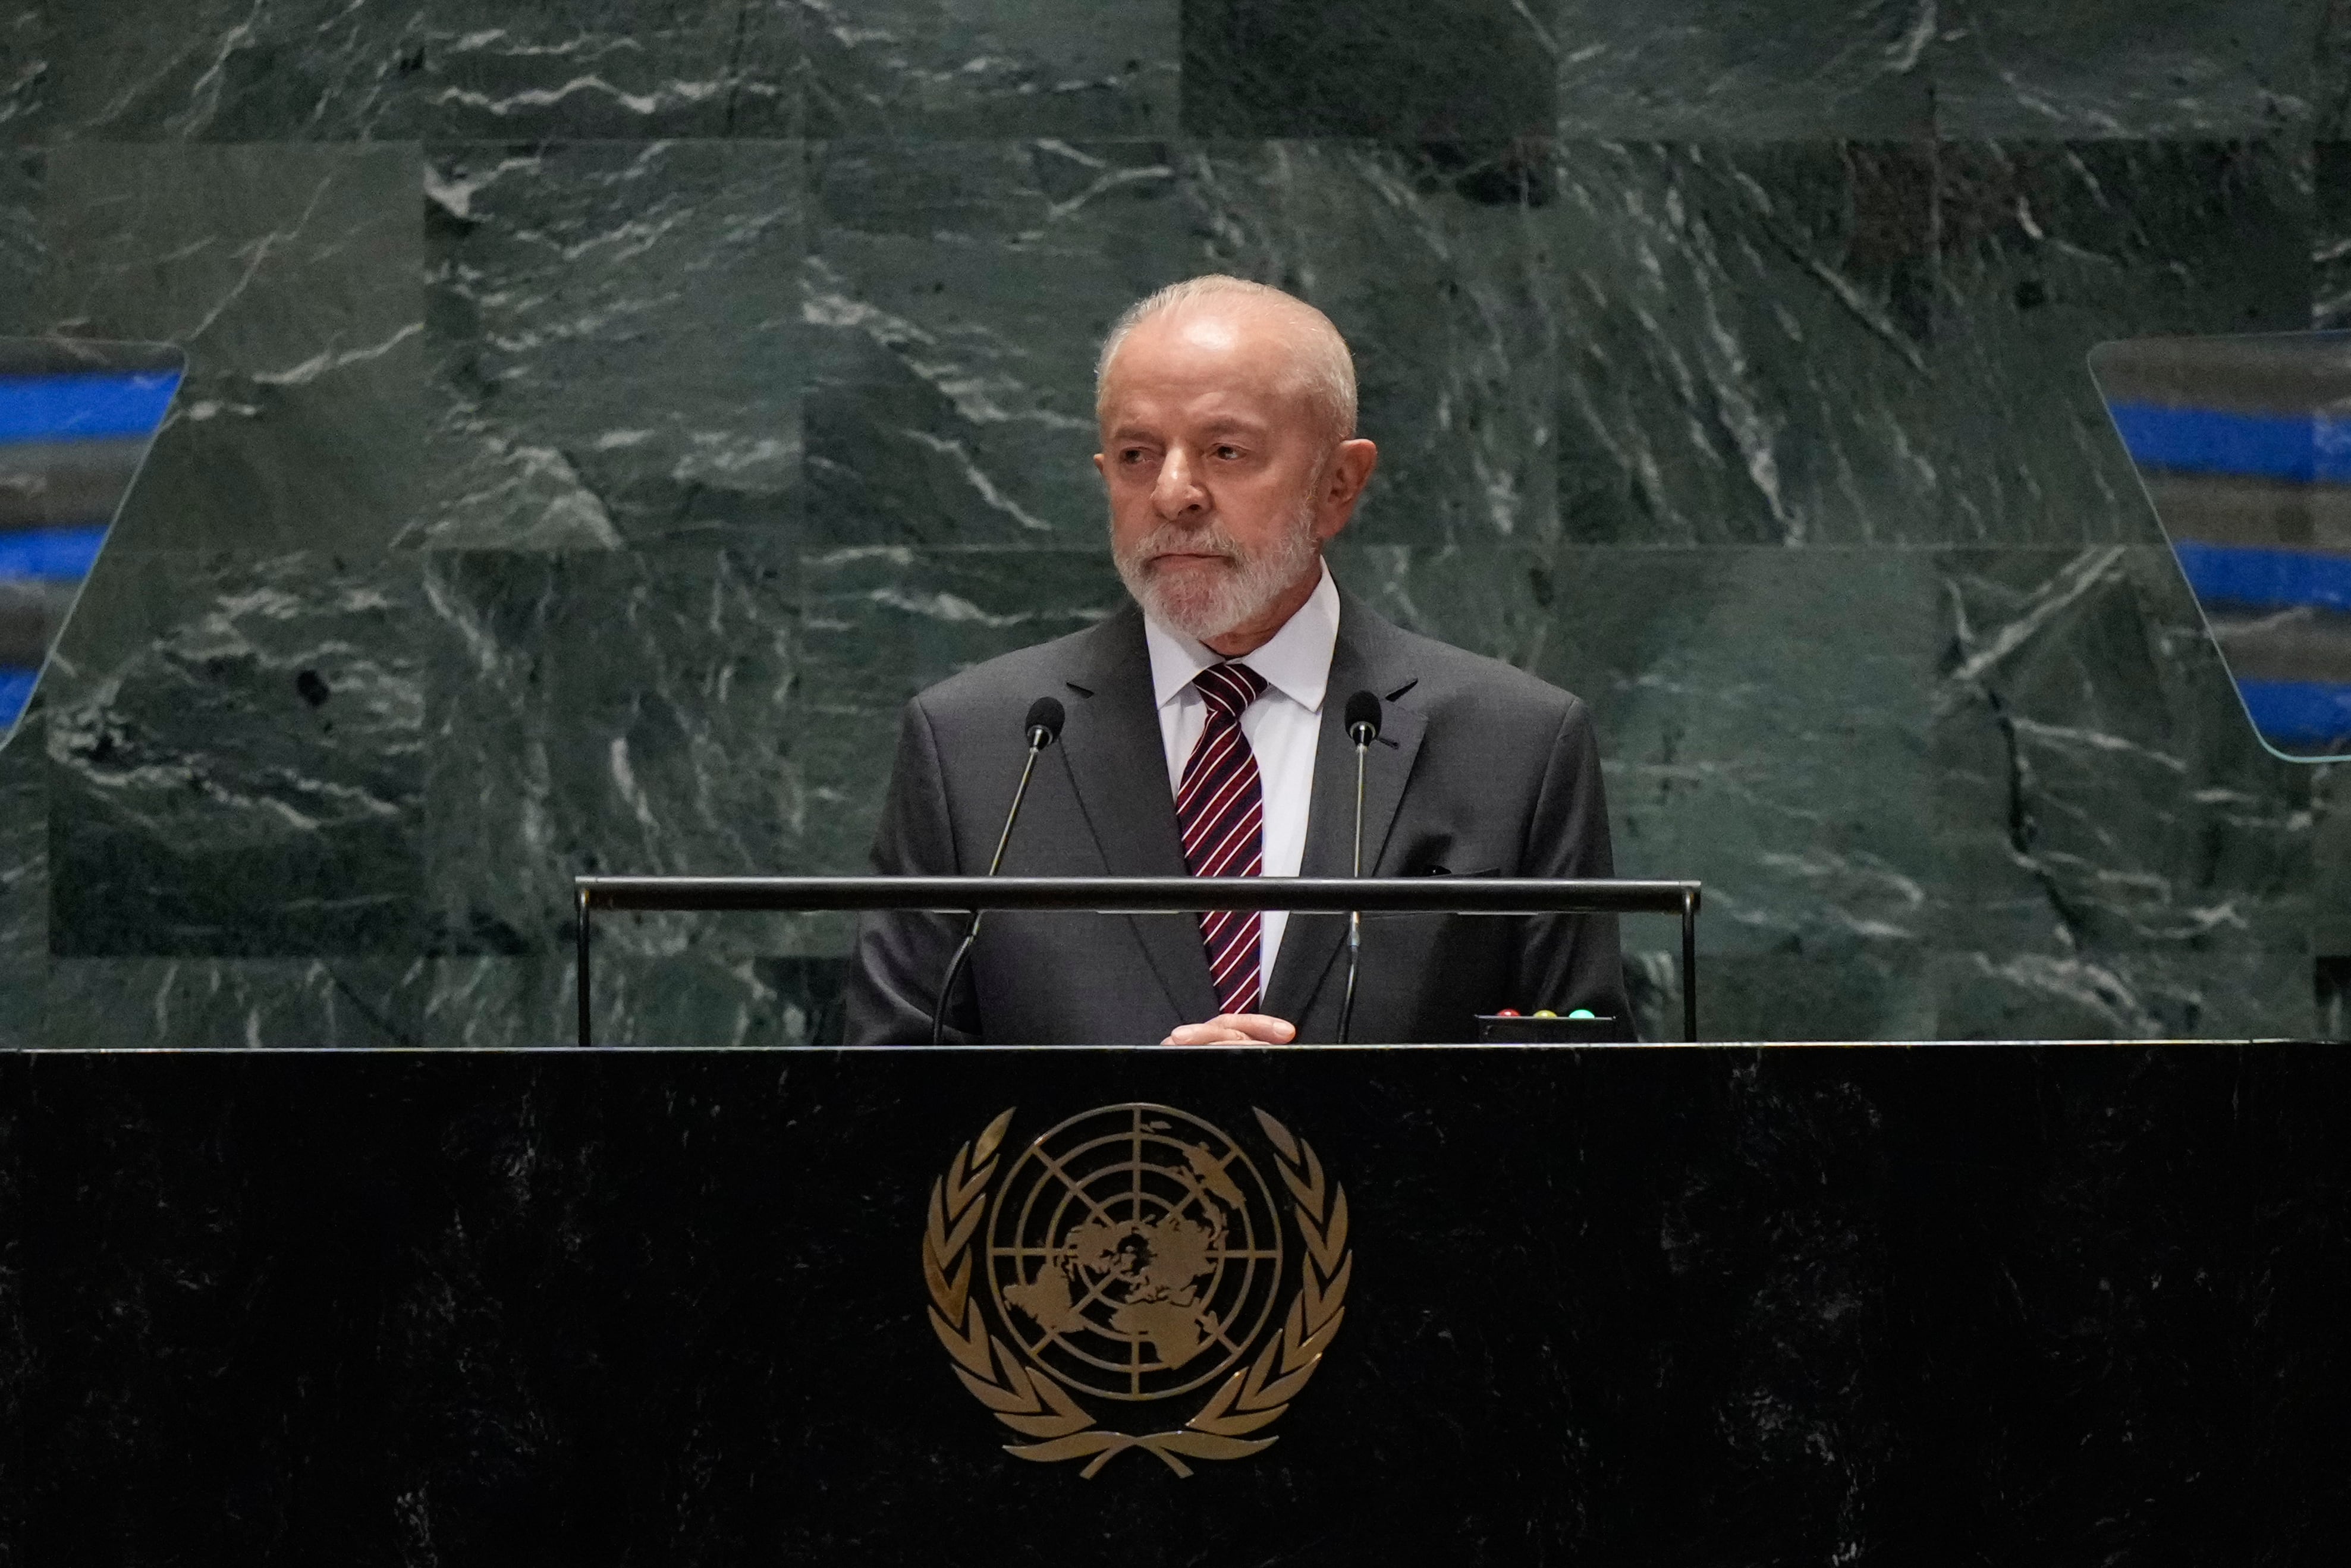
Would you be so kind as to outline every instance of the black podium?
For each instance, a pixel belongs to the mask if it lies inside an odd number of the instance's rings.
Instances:
[[[5,1561],[16,1564],[775,1563],[2340,1563],[2351,1542],[2351,1054],[2314,1044],[1035,1051],[46,1053],[0,1059],[6,1237]]]

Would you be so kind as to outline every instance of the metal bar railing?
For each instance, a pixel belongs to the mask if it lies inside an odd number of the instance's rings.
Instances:
[[[1685,1040],[1698,1040],[1695,929],[1703,884],[1694,881],[1587,880],[1468,877],[1362,878],[1226,877],[724,877],[588,875],[576,877],[578,1044],[591,1044],[590,950],[592,918],[598,910],[683,913],[904,910],[965,914],[976,909],[1107,913],[1186,913],[1235,908],[1313,913],[1426,913],[1495,915],[1544,914],[1677,914],[1681,925],[1680,973]]]

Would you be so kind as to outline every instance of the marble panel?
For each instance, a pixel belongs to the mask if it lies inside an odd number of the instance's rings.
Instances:
[[[428,0],[391,0],[358,5],[338,0],[110,0],[102,5],[47,5],[38,111],[28,117],[30,131],[47,141],[248,142],[348,140],[410,131]]]
[[[420,467],[423,321],[417,159],[413,149],[297,146],[174,147],[70,144],[48,153],[46,238],[51,256],[38,318],[43,329],[94,338],[172,340],[187,350],[190,371],[116,531],[110,549],[372,549],[392,539],[414,508]]]
[[[1206,268],[1197,210],[1183,195],[1171,149],[1158,144],[1041,142],[834,142],[817,150],[805,310],[813,333],[813,368],[806,408],[810,538],[820,545],[965,544],[1091,545],[1102,536],[1103,507],[1093,470],[1092,368],[1099,341],[1121,309],[1161,285]]]
[[[1920,947],[1882,946],[1839,953],[1743,955],[1709,952],[1701,935],[1698,968],[1698,1036],[1703,1040],[1757,1038],[1786,1041],[1813,1040],[1923,1040],[1936,1038],[1935,953]],[[1680,1042],[1685,1028],[1678,956],[1666,928],[1646,932],[1651,946],[1628,947],[1625,955],[1625,981],[1638,1040],[1651,1042]],[[1647,928],[1634,921],[1625,927],[1628,938]]]
[[[2326,141],[2314,144],[2314,229],[2311,245],[2314,278],[2310,327],[2319,329],[2341,329],[2351,326],[2351,142]]]
[[[184,1050],[414,1048],[423,1042],[422,1018],[426,961],[419,958],[60,958],[51,967],[44,1030],[46,1043],[57,1049],[181,1049]]]
[[[2251,948],[2215,952],[2116,952],[2086,956],[2049,951],[1949,951],[1937,954],[1932,960],[1933,1038],[1940,1040],[2278,1039],[2325,1040],[2314,1010],[2313,962],[2303,950]]]
[[[2167,549],[2108,547],[2082,550],[1951,551],[1943,560],[1942,674],[1933,701],[1934,831],[1949,862],[1941,1036],[2006,1033],[2039,1015],[2097,1035],[2303,1033],[2309,1029],[2313,819],[2310,770],[2273,759],[2259,747]]]
[[[1127,602],[1105,549],[1046,551],[864,547],[813,555],[808,562],[804,695],[808,812],[802,869],[811,873],[862,873],[871,870],[868,854],[889,776],[902,708],[919,691],[987,658],[1083,629]],[[847,950],[844,923],[838,949]]]
[[[1556,444],[1551,422],[1559,310],[1553,281],[1552,172],[1540,145],[1439,142],[1403,149],[1357,141],[1274,141],[1253,146],[1216,144],[1186,152],[1180,168],[1214,247],[1204,264],[1293,289],[1325,311],[1350,342],[1359,378],[1359,431],[1380,444],[1380,465],[1352,528],[1354,538],[1397,544],[1548,537],[1555,528]]]
[[[549,955],[526,957],[452,957],[427,960],[434,976],[424,1004],[424,1025],[432,1044],[453,1049],[494,1050],[570,1042],[576,1036],[571,962]]]
[[[2086,371],[2085,353],[2099,341],[2147,335],[2301,329],[2311,318],[2312,198],[2307,158],[2287,142],[2144,141],[2063,144],[1948,143],[1940,151],[1937,203],[1940,261],[1934,335],[1938,440],[1929,454],[1944,488],[1943,529],[1953,543],[2151,543],[2161,535]]]
[[[771,538],[797,517],[802,339],[796,279],[803,251],[804,146],[793,141],[435,148],[424,179],[430,276],[427,329],[434,409],[429,503],[402,541],[442,549],[609,549],[624,544]]]
[[[837,1044],[841,1039],[846,959],[839,956],[761,956],[699,951],[652,955],[618,950],[599,940],[590,976],[597,1047],[774,1047]],[[432,1047],[475,1050],[569,1046],[577,1035],[575,965],[569,956],[427,960],[430,980],[423,999],[423,1043]],[[597,919],[600,936],[611,915]]]
[[[566,554],[443,551],[428,557],[423,591],[443,654],[431,677],[426,755],[427,863],[437,949],[455,955],[569,955],[574,932],[571,877],[583,873],[743,874],[789,873],[802,863],[804,732],[798,683],[798,572],[788,551],[684,549]],[[617,948],[671,956],[707,944],[726,954],[773,951],[772,922],[735,916],[615,920],[599,930]]]
[[[1919,137],[1928,133],[1933,102],[1930,68],[1939,22],[1935,0],[1866,0],[1857,6],[1840,0],[1673,0],[1633,7],[1597,0],[1560,0],[1552,28],[1559,53],[1559,130],[1564,138],[1736,141]]]
[[[652,7],[632,0],[570,0],[555,6],[539,0],[423,0],[423,37],[413,53],[416,121],[430,137],[517,141],[795,136],[799,131],[802,92],[799,19],[795,0],[669,0]]]
[[[1559,28],[1551,0],[1453,0],[1438,16],[1409,0],[1366,0],[1339,7],[1305,0],[1183,0],[1183,126],[1193,136],[1246,137],[1364,136],[1401,141],[1549,135],[1554,116]]]
[[[0,741],[0,1051],[34,1046],[40,1041],[42,999],[48,965],[47,789],[45,722],[38,695],[12,737]]]
[[[45,0],[10,0],[0,7],[0,130],[12,142],[28,138],[46,97],[50,73],[47,29],[49,6]]]
[[[1576,542],[1683,544],[1917,542],[1940,537],[1933,352],[1934,175],[1926,151],[1843,142],[1757,147],[1566,142],[1559,148],[1561,198],[1547,216],[1558,267],[1560,528]]]
[[[569,955],[529,957],[59,958],[22,994],[0,994],[0,1049],[168,1048],[180,1050],[440,1048],[493,1051],[571,1045],[576,1036],[575,966]],[[839,1041],[844,958],[742,956],[695,950],[647,955],[600,944],[593,977],[598,1045],[790,1046]]]
[[[2351,1042],[2351,955],[2322,956],[2316,962],[2315,988],[2318,1025],[2312,1038],[2320,1040]]]
[[[2311,110],[2313,47],[2325,0],[2235,0],[2218,5],[2193,0],[2139,0],[2127,6],[2045,4],[2045,0],[1946,0],[1932,24],[1942,30],[1932,65],[1937,132],[1949,138],[2148,138],[2265,135],[2304,120]]]
[[[2319,138],[2336,139],[2351,133],[2351,0],[2316,0],[2317,35],[2312,97],[2311,130]]]
[[[2313,948],[2318,955],[2351,957],[2351,764],[2335,763],[2313,769],[2312,792],[2315,823],[2312,849],[2313,873]]]
[[[1932,838],[1925,734],[1937,641],[1934,565],[1926,552],[1716,549],[1672,551],[1558,546],[1541,551],[1364,549],[1341,555],[1333,572],[1398,623],[1525,668],[1585,698],[1600,735],[1618,875],[1699,878],[1707,884],[1700,925],[1702,1027],[1714,1039],[1918,1038],[1928,1030],[1926,961],[1936,943],[1946,875]],[[1649,1039],[1678,1035],[1677,926],[1664,919],[1626,919],[1622,933]]]
[[[807,57],[806,127],[810,137],[1038,135],[1071,137],[1167,136],[1177,131],[1181,0],[800,0]]]
[[[47,262],[41,225],[47,159],[40,152],[12,147],[0,156],[0,335],[24,336],[39,330],[38,291]]]
[[[1280,283],[1325,308],[1356,347],[1364,431],[1383,443],[1384,460],[1358,528],[1389,539],[1541,535],[1552,528],[1545,235],[1529,215],[1548,191],[1543,163],[1500,146],[1390,149],[1356,141],[1191,146],[988,143],[837,143],[821,152],[808,311],[819,329],[819,368],[809,404],[810,532],[819,542],[1090,545],[1103,525],[1100,485],[1093,472],[1092,369],[1101,339],[1121,310],[1161,284],[1213,269]]]
[[[233,0],[134,1],[57,7],[41,45],[48,80],[32,126],[47,140],[243,142],[413,139],[427,136],[529,139],[795,134],[800,108],[799,24],[792,0],[675,0],[653,8],[614,0],[549,5],[529,0],[274,0],[261,6]]]
[[[430,620],[411,562],[302,554],[264,559],[152,553],[105,557],[47,674],[51,952],[61,956],[318,956],[418,951],[424,941],[421,842]]]

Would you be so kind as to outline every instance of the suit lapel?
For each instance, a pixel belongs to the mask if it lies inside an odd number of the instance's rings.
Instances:
[[[1069,686],[1074,698],[1059,751],[1109,875],[1182,876],[1186,873],[1170,791],[1140,612],[1129,605],[1098,628]],[[1219,1010],[1196,918],[1187,915],[1129,915],[1129,920],[1179,1019],[1202,1021]]]
[[[1381,735],[1368,749],[1364,767],[1364,872],[1377,874],[1427,722],[1413,690],[1405,689],[1418,677],[1393,628],[1343,591],[1341,620],[1321,716],[1301,877],[1348,877],[1353,872],[1355,749],[1344,733],[1344,706],[1349,695],[1365,689],[1383,699]],[[1342,949],[1348,923],[1344,915],[1298,914],[1288,923],[1264,1005],[1266,1012],[1295,1021],[1303,1019]]]

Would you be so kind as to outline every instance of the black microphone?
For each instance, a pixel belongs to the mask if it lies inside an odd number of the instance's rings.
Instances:
[[[999,869],[1040,752],[1059,738],[1067,716],[1061,701],[1049,696],[1033,701],[1022,724],[1028,743],[1027,756],[1007,818],[987,874],[993,877]],[[975,908],[942,982],[932,1017],[932,1045],[944,1044],[945,1018],[952,988],[967,965],[985,912]]]
[[[1024,727],[1032,753],[1052,744],[1061,732],[1066,717],[1063,705],[1056,699],[1047,696],[1037,699],[1030,706],[1024,721]],[[998,853],[1000,860],[1003,846],[999,844]]]
[[[1346,732],[1355,749],[1355,779],[1353,875],[1360,879],[1363,873],[1362,856],[1365,762],[1369,745],[1378,737],[1382,712],[1379,699],[1369,691],[1358,691],[1347,698],[1343,715]],[[1360,958],[1361,911],[1350,911],[1349,965],[1337,1041],[1348,1044]]]

